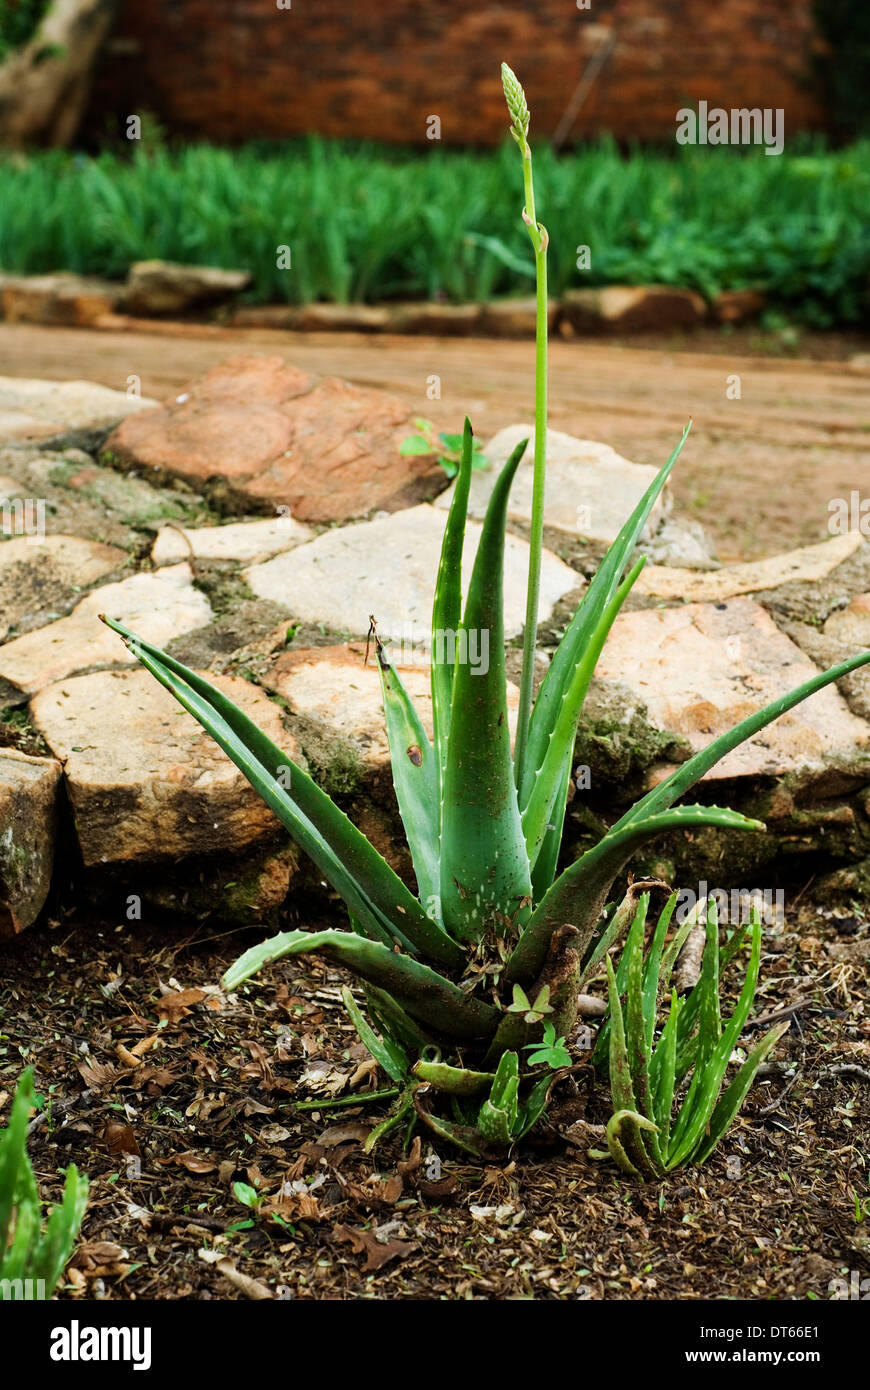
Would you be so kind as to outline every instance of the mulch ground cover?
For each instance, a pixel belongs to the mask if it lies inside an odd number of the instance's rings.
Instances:
[[[476,1164],[425,1132],[395,1132],[368,1156],[362,1142],[387,1103],[362,1104],[366,1091],[386,1085],[346,1018],[339,997],[345,974],[315,957],[279,963],[231,997],[220,990],[220,974],[243,948],[266,933],[93,920],[82,907],[48,921],[0,950],[0,1125],[5,1124],[17,1075],[30,1063],[47,1105],[33,1123],[29,1148],[44,1198],[58,1196],[61,1170],[74,1161],[92,1180],[80,1245],[59,1291],[59,1298],[152,1299],[830,1299],[833,1279],[870,1276],[870,1010],[868,925],[859,912],[813,906],[809,889],[782,928],[767,929],[755,1017],[793,1021],[727,1139],[706,1165],[648,1185],[632,1182],[588,1151],[602,1146],[607,1093],[578,1049],[575,1070],[553,1091],[547,1128],[502,1163]],[[740,977],[736,971],[724,981],[733,999]],[[355,1103],[331,1110],[323,1102],[349,1097]],[[287,924],[318,927],[324,923],[303,917]],[[323,1109],[296,1109],[314,1099]]]

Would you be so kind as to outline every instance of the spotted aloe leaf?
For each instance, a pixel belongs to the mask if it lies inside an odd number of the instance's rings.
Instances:
[[[509,1145],[516,1129],[519,1116],[518,1100],[519,1084],[519,1069],[517,1053],[508,1050],[501,1057],[493,1081],[489,1096],[480,1107],[477,1120],[477,1127],[481,1135],[487,1142],[501,1146]]]
[[[693,1162],[703,1164],[719,1143],[736,1116],[761,1064],[778,1041],[789,1029],[791,1020],[787,1020],[770,1030],[752,1051],[720,1098],[709,1120],[705,1137],[700,1141],[693,1154]]]
[[[441,900],[445,924],[452,937],[475,941],[488,929],[504,935],[511,924],[527,917],[531,899],[530,870],[514,784],[507,702],[503,617],[504,543],[508,492],[525,446],[521,445],[513,453],[493,486],[470,582],[461,633],[467,651],[469,639],[486,633],[489,656],[486,671],[457,660],[453,680],[449,750],[443,781],[441,843]]]

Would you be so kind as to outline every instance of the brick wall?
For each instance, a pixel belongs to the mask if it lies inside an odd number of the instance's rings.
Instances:
[[[117,118],[147,109],[176,132],[224,141],[287,136],[313,130],[332,136],[370,137],[392,141],[426,141],[427,117],[439,115],[444,143],[499,141],[506,125],[499,78],[500,59],[510,61],[526,87],[538,134],[553,133],[586,65],[616,21],[616,41],[573,130],[583,136],[610,129],[620,138],[673,139],[676,109],[704,98],[712,105],[784,107],[786,133],[825,125],[825,114],[810,69],[816,39],[811,17],[812,0],[591,0],[591,10],[578,10],[576,0],[292,0],[290,9],[279,9],[275,0],[122,0],[120,19],[99,67],[89,120],[91,130],[105,129],[106,112]]]

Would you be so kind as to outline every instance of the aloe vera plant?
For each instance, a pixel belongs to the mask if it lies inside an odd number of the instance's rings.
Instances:
[[[71,1255],[81,1224],[88,1198],[88,1182],[72,1164],[67,1170],[62,1201],[52,1208],[44,1225],[39,1195],[27,1148],[28,1121],[35,1102],[32,1068],[27,1068],[20,1078],[13,1101],[8,1127],[0,1135],[0,1298],[50,1297],[56,1286]]]
[[[719,972],[745,942],[746,926],[736,929],[720,956],[717,907],[712,898],[706,906],[706,936],[700,980],[686,997],[671,992],[668,1016],[655,1041],[660,1002],[667,988],[680,945],[695,922],[696,913],[689,916],[665,949],[666,935],[676,901],[674,893],[660,916],[645,956],[643,947],[649,895],[640,898],[617,972],[607,956],[609,1016],[599,1036],[596,1054],[605,1051],[614,1112],[606,1130],[608,1150],[620,1168],[635,1177],[656,1177],[689,1162],[703,1163],[718,1145],[736,1115],[763,1060],[790,1025],[788,1020],[771,1029],[748,1055],[723,1093],[722,1088],[729,1061],[748,1016],[757,984],[761,950],[761,922],[755,911],[750,919],[751,950],[742,991],[730,1020],[723,1026],[720,1009]],[[690,1071],[691,1081],[673,1119],[674,1101]]]
[[[546,430],[546,233],[534,214],[528,107],[516,77],[506,68],[503,77],[514,137],[523,157],[526,222],[534,250],[539,286],[535,458],[529,590],[517,735],[512,749],[508,717],[502,602],[507,496],[526,445],[518,446],[494,483],[463,607],[461,565],[474,451],[471,426],[465,423],[460,464],[444,536],[433,607],[431,667],[432,739],[381,642],[375,639],[395,789],[418,885],[415,895],[327,795],[231,701],[202,677],[112,620],[106,619],[155,678],[193,715],[233,760],[348,907],[350,930],[287,931],[245,952],[225,975],[231,990],[275,960],[317,952],[347,968],[364,985],[368,1022],[348,991],[344,998],[361,1037],[392,1083],[393,1109],[368,1142],[416,1116],[438,1133],[474,1153],[515,1143],[542,1115],[558,1067],[548,1066],[575,1020],[577,989],[631,924],[638,894],[633,889],[609,917],[602,914],[615,882],[639,848],[665,831],[713,826],[757,832],[764,826],[729,809],[676,803],[719,759],[814,692],[870,660],[870,651],[817,676],[713,741],[650,791],[577,860],[557,873],[577,724],[602,646],[645,561],[633,559],[636,543],[686,441],[687,431],[620,531],[592,580],[532,700],[544,498]],[[486,672],[460,659],[472,636],[488,636],[490,659]],[[631,1109],[635,1128],[654,1123],[638,1109],[643,1095]],[[707,1077],[707,1052],[698,1048],[697,1063]]]

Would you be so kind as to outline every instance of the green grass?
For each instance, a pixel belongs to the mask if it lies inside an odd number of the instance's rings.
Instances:
[[[7,271],[38,273],[59,269],[121,277],[132,261],[153,257],[251,269],[254,302],[369,301],[439,297],[461,302],[535,290],[525,230],[517,214],[512,148],[486,152],[392,150],[311,139],[273,146],[254,145],[232,150],[200,145],[136,149],[132,157],[105,152],[95,157],[55,152],[0,160],[0,265]],[[545,146],[534,152],[538,199],[548,210],[550,292],[603,283],[668,283],[693,287],[708,297],[725,288],[764,284],[778,309],[813,326],[848,324],[861,318],[870,266],[870,141],[835,152],[812,146],[771,158],[759,151],[687,147],[672,155],[646,151],[623,155],[608,142],[557,158]],[[591,271],[576,269],[576,247],[591,247]],[[277,268],[277,247],[291,247],[292,270]]]

